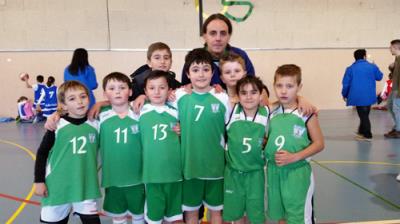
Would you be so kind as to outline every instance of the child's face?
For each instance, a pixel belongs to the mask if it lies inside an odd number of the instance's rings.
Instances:
[[[164,77],[160,77],[160,78],[149,80],[147,80],[147,83],[145,89],[145,93],[148,98],[149,98],[150,102],[152,105],[161,106],[165,104],[167,100],[169,92],[168,82],[167,81]]]
[[[151,67],[152,70],[159,70],[168,72],[170,70],[172,62],[172,58],[170,53],[166,49],[163,49],[159,50],[155,50],[152,54],[150,58],[151,59],[147,61],[148,66]]]
[[[109,100],[112,106],[119,106],[128,105],[129,100],[128,102],[129,97],[132,93],[132,91],[129,87],[127,83],[113,79],[112,79],[107,82],[106,87],[104,91],[104,97],[108,100]]]
[[[194,62],[190,65],[189,70],[188,78],[192,81],[191,82],[193,89],[199,92],[206,92],[210,90],[211,89],[210,82],[211,84],[212,72],[212,68],[210,64],[203,63],[199,63],[199,64]]]
[[[261,98],[261,94],[259,90],[252,85],[252,84],[249,83],[242,86],[241,87],[238,94],[240,103],[245,110],[253,110],[257,109],[260,103]]]
[[[75,118],[82,118],[86,116],[88,110],[89,102],[89,98],[87,94],[83,89],[78,88],[76,89],[70,89],[65,92],[65,102],[60,104],[62,105],[63,110],[67,111],[70,117]]]
[[[296,77],[286,76],[282,76],[278,75],[278,76],[275,83],[274,84],[274,89],[279,102],[285,106],[290,107],[296,104],[297,99],[297,95],[301,88],[301,83],[299,86],[297,83]]]
[[[238,80],[239,80],[244,77],[245,77],[246,73],[245,69],[243,68],[241,64],[235,61],[231,61],[233,62],[225,62],[221,68],[221,77],[222,81],[226,84],[227,87],[235,87]]]

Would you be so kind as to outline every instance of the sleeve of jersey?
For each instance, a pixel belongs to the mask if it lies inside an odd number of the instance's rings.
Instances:
[[[176,97],[175,101],[171,102],[168,103],[173,107],[178,110],[178,103],[181,98],[187,94],[183,88],[178,88],[180,89],[177,89],[175,93]]]
[[[229,122],[231,111],[234,108],[230,108],[229,98],[227,94],[225,93],[215,93],[215,91],[213,91],[212,94],[223,104],[225,108],[225,112],[224,116],[225,124],[227,124]]]
[[[44,183],[45,181],[46,167],[47,160],[49,153],[49,152],[53,146],[55,141],[55,132],[51,131],[47,131],[44,136],[38,150],[37,151],[35,164],[34,173],[34,182],[37,183]]]
[[[267,112],[267,117],[265,123],[265,135],[268,136],[269,124],[270,117],[271,111],[269,107],[270,106],[265,106],[265,108]]]

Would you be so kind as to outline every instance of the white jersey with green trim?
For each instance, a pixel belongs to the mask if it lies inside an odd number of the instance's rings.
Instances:
[[[166,105],[160,106],[156,106],[149,104],[145,104],[141,110],[139,119],[143,149],[143,183],[169,183],[179,181],[183,179],[182,168],[182,155],[179,137],[173,129],[178,124],[178,112],[173,108]]]
[[[226,148],[227,165],[236,170],[244,172],[262,169],[265,165],[263,145],[266,136],[266,132],[268,121],[269,111],[269,107],[259,107],[255,117],[247,117],[245,112],[240,104],[236,104],[234,108],[229,122],[226,128],[228,138]]]
[[[223,173],[225,164],[224,151],[225,141],[224,137],[225,131],[225,123],[229,118],[229,99],[226,93],[216,93],[213,87],[209,92],[203,93],[199,93],[194,91],[189,95],[182,89],[176,90],[176,100],[174,104],[178,109],[179,113],[179,118],[181,126],[181,139],[183,155],[183,167],[185,179],[199,178],[202,179],[218,179],[223,178]]]
[[[102,164],[102,187],[107,187],[116,186],[118,187],[136,185],[142,183],[142,150],[139,127],[139,116],[129,109],[128,113],[124,118],[120,118],[118,114],[109,106],[101,111],[99,116],[100,122],[100,148]]]

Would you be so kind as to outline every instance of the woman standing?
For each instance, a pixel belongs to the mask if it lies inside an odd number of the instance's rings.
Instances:
[[[86,49],[82,48],[77,48],[74,52],[72,59],[71,64],[65,68],[64,73],[64,81],[75,80],[81,82],[89,91],[90,102],[89,107],[90,108],[96,103],[95,98],[93,92],[98,86],[98,85],[94,68],[89,64],[88,59],[88,53]]]

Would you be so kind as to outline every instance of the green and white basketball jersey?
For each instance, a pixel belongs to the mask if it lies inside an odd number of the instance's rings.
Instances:
[[[80,125],[74,125],[62,118],[57,125],[57,130],[55,134],[55,142],[49,153],[46,171],[46,177],[45,182],[48,189],[48,197],[42,198],[42,206],[50,206],[83,201],[87,199],[95,199],[101,196],[99,189],[97,170],[98,128],[97,122],[93,122],[87,121]]]
[[[307,126],[306,124],[310,117],[303,116],[299,113],[297,109],[293,110],[285,110],[281,105],[274,109],[271,113],[269,123],[268,139],[265,151],[266,155],[267,162],[274,164],[275,162],[275,153],[279,150],[285,150],[289,152],[294,153],[298,152],[304,149],[311,144],[308,134]],[[289,164],[284,167],[288,168],[302,166],[301,165],[308,162],[306,160],[302,160],[295,163]]]
[[[224,138],[225,128],[225,122],[229,117],[229,111],[228,107],[229,101],[228,96],[224,93],[215,93],[214,89],[206,93],[201,93],[193,92],[187,95],[184,90],[180,89],[176,93],[177,98],[176,102],[179,112],[179,118],[181,126],[181,138],[184,161],[183,165],[185,179],[199,178],[202,179],[214,179],[223,178],[223,173],[225,164],[224,151],[225,142]]]
[[[182,168],[182,157],[179,136],[173,131],[173,127],[177,125],[178,121],[178,112],[173,108],[166,105],[162,106],[154,106],[150,104],[145,104],[140,113],[140,123],[141,137],[143,149],[143,183],[167,183],[179,181],[183,179]]]
[[[245,172],[250,171],[263,169],[265,164],[263,148],[264,137],[266,136],[266,131],[268,122],[269,110],[267,107],[259,107],[255,117],[247,117],[243,109],[240,104],[236,104],[229,122],[226,128],[228,138],[226,148],[227,165],[236,170]]]
[[[131,109],[124,118],[120,118],[111,107],[108,107],[99,114],[100,124],[100,147],[102,166],[102,187],[107,187],[116,186],[118,187],[136,185],[142,183],[142,149],[139,128],[139,116],[135,114]]]

